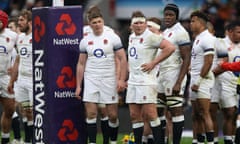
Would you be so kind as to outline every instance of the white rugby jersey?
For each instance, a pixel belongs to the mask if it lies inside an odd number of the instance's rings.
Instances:
[[[20,56],[19,71],[19,76],[24,75],[22,76],[27,76],[32,77],[32,33],[31,33],[27,35],[23,34],[20,34],[18,39],[17,42],[17,47],[18,55]]]
[[[236,44],[231,44],[231,45],[228,49],[228,53],[229,57],[228,58],[229,62],[239,62],[240,60],[240,43]],[[237,77],[239,77],[239,72],[233,72],[233,74]]]
[[[229,38],[227,37],[223,38],[216,38],[214,46],[215,50],[215,54],[213,64],[212,68],[213,66],[213,68],[216,67],[221,60],[221,58],[228,57],[228,49],[230,46],[231,42]]]
[[[0,75],[7,74],[7,70],[11,65],[11,60],[12,52],[14,48],[14,46],[16,43],[17,37],[17,33],[14,32],[7,28],[5,28],[1,34],[0,32]]]
[[[85,76],[100,77],[114,77],[116,76],[115,71],[115,66],[114,51],[116,51],[122,48],[123,48],[123,46],[119,36],[113,32],[104,30],[102,34],[100,36],[96,36],[92,33],[90,33],[81,40],[80,45],[80,53],[87,53],[88,56],[85,69]]]
[[[191,43],[190,38],[188,33],[182,25],[179,22],[170,28],[168,28],[163,32],[164,38],[171,42],[176,48],[176,49],[167,59],[160,63],[160,71],[161,73],[166,72],[173,69],[177,69],[181,67],[182,63],[182,58],[181,58],[179,46],[188,45]]]
[[[199,75],[203,65],[204,61],[204,56],[207,55],[211,54],[214,55],[214,46],[216,38],[207,30],[206,30],[197,35],[196,37],[193,44],[191,58],[191,74],[194,75]]]
[[[163,36],[162,34],[158,35],[151,32],[150,30],[146,29],[143,34],[139,35],[135,35],[135,33],[132,33],[129,38],[128,53],[129,71],[130,71],[128,83],[130,84],[143,85],[155,85],[157,84],[156,79],[156,69],[153,69],[150,73],[142,71],[141,65],[145,63],[148,63],[154,59],[157,55],[158,49],[162,40],[163,40]]]
[[[228,57],[228,50],[232,49],[231,48],[232,43],[228,36],[224,37],[226,38],[216,38],[215,45],[215,54],[213,64],[213,68],[217,67],[219,62],[222,61],[222,58],[227,57]],[[223,73],[218,76],[219,79],[226,81],[231,81],[233,77],[235,77],[231,71],[227,71]]]

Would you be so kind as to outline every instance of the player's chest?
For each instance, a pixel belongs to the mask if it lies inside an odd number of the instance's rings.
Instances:
[[[30,57],[28,56],[32,55],[32,38],[30,37],[28,38],[20,39],[17,43],[17,47],[19,55],[22,57]]]
[[[14,44],[15,44],[13,39],[11,37],[5,36],[0,36],[0,53],[9,53],[7,52],[12,51],[13,47],[14,49]]]
[[[87,43],[87,47],[86,49],[89,54],[98,53],[98,52],[111,53],[113,52],[113,46],[112,42],[108,39],[102,39],[98,40],[94,39],[96,40],[92,39],[94,40],[89,40],[87,41],[88,45]]]

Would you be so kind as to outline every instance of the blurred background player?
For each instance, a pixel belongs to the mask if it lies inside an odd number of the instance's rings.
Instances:
[[[9,29],[7,27],[6,29],[8,22],[8,16],[4,11],[0,10],[0,101],[2,105],[3,111],[1,117],[1,144],[5,144],[9,143],[10,139],[10,133],[12,121],[12,117],[13,113],[15,110],[15,103],[14,96],[13,94],[9,94],[7,88],[7,84],[10,79],[9,75],[8,70],[11,66],[11,60],[12,52],[16,43],[17,38],[17,34]]]
[[[213,120],[214,126],[215,137],[214,140],[215,143],[218,143],[218,134],[219,130],[218,129],[216,115],[217,117],[217,110],[220,109],[223,114],[223,124],[222,129],[223,131],[224,143],[228,144],[232,144],[235,131],[235,122],[237,106],[237,95],[236,91],[237,79],[232,72],[229,72],[219,73],[215,71],[216,66],[219,61],[228,61],[228,50],[231,46],[233,42],[234,38],[231,31],[231,29],[227,24],[226,29],[226,34],[225,38],[217,38],[215,43],[216,59],[213,64],[213,71],[215,75],[215,84],[212,91],[211,104],[211,116]]]
[[[21,105],[22,106],[27,118],[27,131],[25,131],[25,144],[29,144],[32,143],[33,129],[33,82],[32,75],[33,77],[32,70],[32,15],[31,11],[26,10],[22,10],[18,18],[18,26],[20,31],[24,33],[24,34],[19,35],[19,37],[17,43],[17,50],[18,54],[14,63],[11,78],[9,82],[8,89],[10,93],[14,93],[15,89],[15,95],[16,99]],[[17,79],[17,85],[14,89],[14,84]]]
[[[23,143],[21,140],[21,134],[20,123],[20,119],[19,115],[17,111],[22,112],[22,110],[19,103],[16,100],[15,102],[16,110],[13,115],[12,118],[12,128],[14,136],[14,140],[10,143],[14,144]],[[14,18],[9,19],[8,24],[8,28],[13,31],[17,33],[19,35],[21,33],[17,25],[17,18],[14,17]],[[16,56],[17,56],[16,45],[15,45],[13,50],[12,52],[12,56],[11,61],[12,59],[12,64],[10,68],[9,69],[9,75],[11,75],[12,69],[12,67],[14,63]],[[16,86],[16,81],[15,84]]]

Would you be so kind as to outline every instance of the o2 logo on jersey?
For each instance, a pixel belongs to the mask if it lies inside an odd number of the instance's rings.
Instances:
[[[7,51],[6,47],[4,46],[0,46],[0,53],[3,53],[8,54]]]
[[[25,56],[28,57],[28,54],[27,49],[28,48],[24,47],[20,49],[20,54],[21,56]]]
[[[137,51],[136,53],[136,49],[137,48],[133,47],[129,49],[129,53],[130,57],[132,57],[136,59],[138,58]]]
[[[99,48],[99,49],[94,50],[93,54],[95,55],[93,56],[97,56],[95,57],[100,58],[104,56],[104,51],[103,50]]]
[[[240,60],[240,56],[236,56],[235,58],[234,56],[233,62],[239,62]],[[233,72],[233,74],[237,77],[239,77],[240,73],[240,72]]]

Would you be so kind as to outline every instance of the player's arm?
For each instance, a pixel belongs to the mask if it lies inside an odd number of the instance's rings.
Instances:
[[[190,44],[186,44],[186,45],[179,46],[180,53],[181,59],[182,57],[183,62],[181,66],[179,75],[174,87],[173,88],[173,92],[179,93],[182,81],[187,73],[188,73],[189,69],[189,67],[191,59],[191,48]]]
[[[82,89],[82,83],[84,74],[85,68],[87,57],[87,53],[80,53],[79,55],[78,64],[77,62],[76,77],[76,85],[75,96],[79,99],[81,99],[80,93]]]
[[[223,70],[229,71],[233,71],[237,72],[240,71],[240,62],[234,62],[230,63],[228,62],[224,62],[220,64],[220,65]]]
[[[213,70],[214,75],[216,76],[224,72],[225,70],[219,65],[217,65]],[[227,62],[228,61],[228,57],[225,57],[221,59],[223,63],[224,62]]]
[[[127,78],[127,69],[128,65],[125,51],[122,47],[122,49],[120,49],[115,52],[117,61],[119,66],[117,66],[117,69],[119,76],[117,76],[118,78],[118,88],[117,86],[118,91],[123,91],[126,87],[126,82],[125,82]]]
[[[161,53],[154,59],[149,63],[146,63],[141,66],[142,67],[142,71],[146,72],[150,72],[159,62],[161,62],[171,55],[175,50],[176,49],[174,45],[167,40],[166,39],[162,39],[162,40],[159,47],[161,49]]]
[[[214,55],[212,54],[207,54],[209,55],[205,55],[204,58],[204,63],[201,69],[200,75],[202,78],[206,77],[211,68],[213,61],[213,59]]]
[[[14,92],[14,88],[13,90],[14,86],[14,82],[17,80],[18,74],[18,69],[19,65],[20,57],[21,56],[17,55],[13,65],[12,70],[10,77],[10,80],[8,84],[8,92],[11,94],[15,93]]]
[[[212,54],[208,54],[204,56],[204,62],[200,72],[200,74],[197,80],[196,79],[196,83],[192,85],[191,89],[193,90],[191,91],[198,91],[200,82],[201,82],[202,78],[205,78],[210,70],[212,65],[214,55]]]

